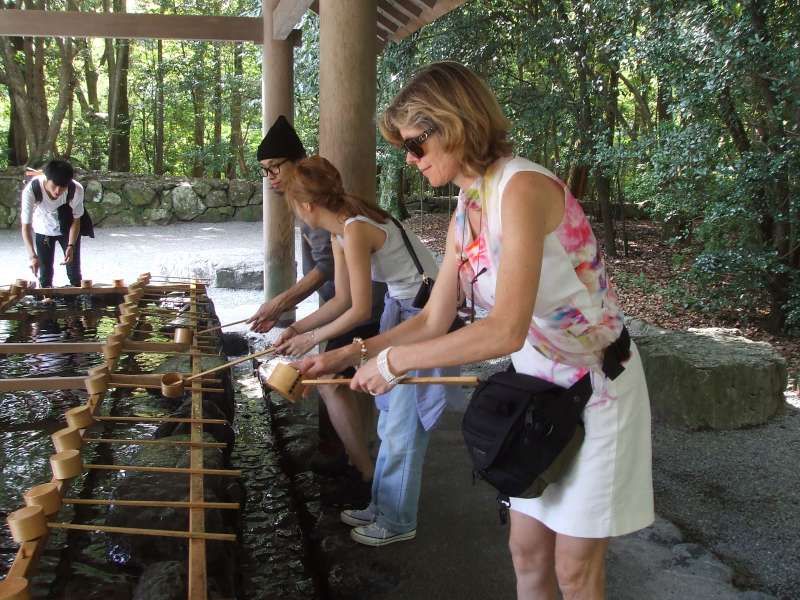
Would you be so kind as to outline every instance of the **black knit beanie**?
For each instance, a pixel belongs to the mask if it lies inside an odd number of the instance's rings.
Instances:
[[[285,117],[281,114],[270,128],[258,147],[257,156],[258,161],[275,158],[287,158],[293,161],[306,157],[306,153],[302,143],[294,129]]]

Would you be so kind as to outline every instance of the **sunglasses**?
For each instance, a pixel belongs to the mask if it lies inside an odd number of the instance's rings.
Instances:
[[[285,159],[268,167],[261,167],[261,176],[273,178],[280,174],[280,167],[290,159]]]
[[[421,159],[425,154],[422,144],[429,138],[431,134],[435,132],[436,127],[432,126],[417,136],[403,140],[402,144],[406,151],[414,155],[417,159]]]

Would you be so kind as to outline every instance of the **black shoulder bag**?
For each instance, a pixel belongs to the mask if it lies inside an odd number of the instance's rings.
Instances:
[[[73,199],[75,191],[75,183],[71,180],[67,187],[67,195],[65,204],[58,207],[57,211],[61,234],[67,237],[74,218],[71,203]],[[80,236],[86,236],[94,238],[94,234],[93,223],[86,207],[84,205],[84,212],[80,219]],[[38,179],[33,179],[31,185],[34,196],[37,203],[41,202],[43,198],[43,193],[40,183]]]
[[[473,476],[485,480],[498,490],[501,522],[505,523],[511,497],[538,498],[548,485],[556,481],[567,471],[579,450],[584,438],[584,428],[581,415],[592,393],[591,379],[588,373],[571,387],[567,389],[535,377],[517,373],[510,366],[508,371],[493,374],[474,391],[462,422],[462,432],[473,466]],[[624,369],[622,362],[630,357],[630,337],[624,328],[619,338],[604,351],[603,371],[611,379],[615,379]]]

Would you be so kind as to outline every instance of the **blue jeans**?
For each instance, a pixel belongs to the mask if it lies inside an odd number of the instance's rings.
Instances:
[[[47,288],[52,287],[54,272],[55,248],[56,244],[61,245],[62,251],[66,252],[69,237],[65,235],[55,236],[48,236],[36,233],[34,237],[34,244],[39,261],[39,268],[38,277],[40,287]],[[66,265],[67,276],[72,286],[77,287],[81,286],[80,241],[79,235],[73,249],[73,261]]]
[[[377,458],[372,488],[372,497],[369,509],[377,515],[376,524],[395,533],[404,533],[417,528],[417,513],[424,459],[431,433],[423,428],[418,415],[414,385],[397,385],[390,393],[389,409],[380,411],[378,423],[378,435],[381,441]]]

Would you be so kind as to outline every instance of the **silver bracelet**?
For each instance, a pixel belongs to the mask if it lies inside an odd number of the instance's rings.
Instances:
[[[390,346],[381,351],[377,356],[376,362],[378,370],[381,375],[387,383],[392,384],[396,383],[401,378],[391,373],[388,363],[388,354],[392,347]]]

